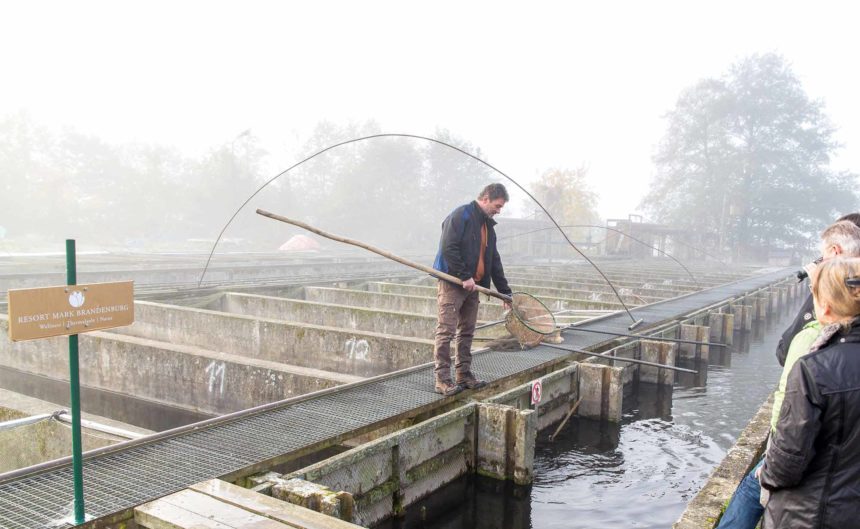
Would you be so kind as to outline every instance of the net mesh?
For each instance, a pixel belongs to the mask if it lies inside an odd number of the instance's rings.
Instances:
[[[516,338],[522,347],[532,347],[538,345],[543,338],[553,333],[557,330],[555,318],[549,309],[535,297],[521,292],[514,292],[512,296],[512,310],[507,313],[505,320],[505,326],[512,336]]]

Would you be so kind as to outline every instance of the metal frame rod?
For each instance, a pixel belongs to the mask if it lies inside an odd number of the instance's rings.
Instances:
[[[573,348],[568,348],[552,344],[542,343],[541,346],[559,350],[612,360],[622,361],[637,364],[661,368],[682,372],[694,374],[698,374],[698,371],[658,363],[635,359],[613,356],[609,356],[599,353]]]
[[[606,310],[573,309],[566,309],[558,312],[549,312],[554,317],[560,315],[568,314],[574,312],[584,312],[597,313],[593,318],[587,318],[590,320],[594,318],[601,317],[617,313],[620,311]],[[504,319],[484,323],[475,327],[475,330],[478,330],[489,327],[506,323]]]
[[[127,439],[137,439],[145,436],[145,434],[131,431],[91,421],[85,419],[81,419],[81,426],[90,430],[98,431],[104,433]],[[64,412],[56,415],[57,420],[70,425],[72,421],[72,416],[69,414]]]
[[[596,329],[589,329],[572,325],[568,325],[559,327],[559,330],[573,330],[581,332],[587,332],[614,336],[635,338],[656,341],[661,341],[686,344],[699,345],[703,345],[726,348],[729,345],[715,342],[702,342],[698,341],[651,336],[623,333],[612,331],[608,331]]]
[[[33,424],[53,418],[53,414],[41,414],[2,422],[0,422],[0,431],[10,430],[15,428]]]

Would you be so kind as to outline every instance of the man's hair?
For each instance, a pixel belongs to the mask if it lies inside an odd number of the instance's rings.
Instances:
[[[821,306],[825,304],[830,306],[834,316],[839,322],[844,324],[860,314],[860,287],[851,287],[846,284],[846,279],[860,277],[860,259],[855,257],[851,258],[838,257],[824,262],[813,271],[811,279],[811,288],[816,301]]]
[[[842,220],[835,223],[825,229],[821,236],[822,243],[826,247],[837,245],[841,248],[843,255],[847,257],[860,257],[860,227],[851,222],[846,220]]]
[[[854,212],[856,213],[851,213],[844,215],[836,220],[836,222],[844,221],[848,221],[854,224],[860,228],[860,213]]]
[[[506,202],[510,201],[508,193],[503,184],[499,183],[492,183],[483,188],[477,198],[480,200],[486,197],[491,201],[501,198]]]

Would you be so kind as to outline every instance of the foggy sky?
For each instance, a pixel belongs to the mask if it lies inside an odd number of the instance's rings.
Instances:
[[[549,167],[590,166],[590,182],[601,197],[599,212],[606,217],[624,217],[635,210],[653,172],[651,153],[666,128],[661,116],[671,109],[681,90],[700,79],[722,75],[733,62],[749,54],[775,51],[785,55],[811,97],[825,99],[825,110],[838,128],[836,139],[846,146],[832,166],[860,171],[860,82],[855,72],[854,11],[848,4],[803,4],[792,2],[606,2],[590,5],[555,2],[532,4],[495,2],[312,2],[294,3],[246,2],[2,2],[0,114],[25,110],[37,122],[57,128],[71,127],[113,142],[140,142],[173,145],[192,155],[229,142],[248,128],[261,138],[271,156],[273,174],[296,160],[297,149],[316,123],[324,119],[339,123],[377,119],[384,131],[430,135],[441,126],[481,147],[492,163],[524,183]]]

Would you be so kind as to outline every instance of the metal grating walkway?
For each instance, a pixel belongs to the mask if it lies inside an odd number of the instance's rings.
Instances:
[[[182,489],[197,482],[239,471],[260,462],[313,445],[402,414],[441,399],[433,390],[432,364],[404,372],[321,392],[312,398],[300,397],[266,407],[265,411],[242,412],[208,422],[199,428],[186,428],[182,433],[153,440],[143,439],[122,450],[104,450],[86,457],[84,463],[84,490],[87,515],[97,518],[119,512]],[[0,484],[0,529],[33,529],[73,527],[63,521],[72,513],[73,489],[71,462],[65,462],[37,472],[8,474]],[[645,320],[638,332],[697,310],[766,286],[787,277],[789,270],[780,270],[632,310],[634,315]],[[484,379],[495,380],[527,370],[569,354],[540,346],[527,351],[506,352],[492,351],[474,356],[473,370]],[[564,346],[585,348],[605,340],[600,334],[566,331]],[[610,315],[593,324],[594,328],[625,332],[631,321],[626,313]]]

